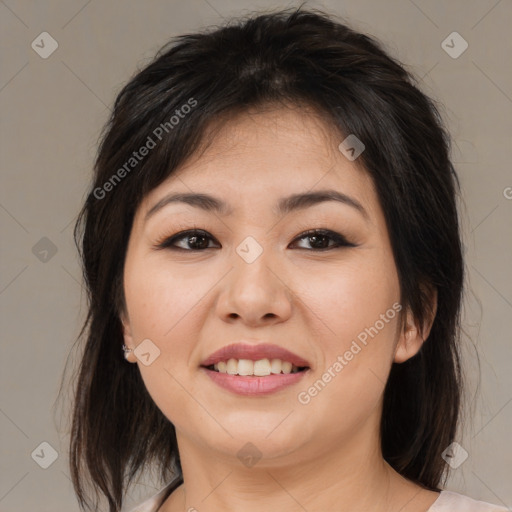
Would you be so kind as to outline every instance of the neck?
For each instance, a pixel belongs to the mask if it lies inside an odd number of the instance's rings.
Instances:
[[[216,451],[198,445],[191,439],[178,432],[177,436],[183,473],[184,485],[170,497],[162,507],[160,512],[167,512],[195,510],[203,512],[234,511],[254,512],[262,510],[277,510],[283,512],[336,510],[340,512],[363,512],[396,510],[419,494],[419,488],[396,473],[382,458],[379,435],[369,436],[368,432],[376,431],[368,425],[359,429],[348,442],[335,446],[331,444],[318,449],[318,439],[309,446],[298,447],[289,455],[273,459],[265,455],[250,467],[244,466],[236,455],[243,443],[234,451],[232,456],[226,455],[226,450]]]

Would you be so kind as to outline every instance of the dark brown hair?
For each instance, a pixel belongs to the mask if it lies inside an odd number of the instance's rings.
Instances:
[[[75,239],[81,255],[88,294],[88,314],[79,338],[87,332],[76,383],[70,449],[70,463],[73,482],[82,510],[90,506],[85,484],[107,498],[110,512],[120,511],[125,491],[139,471],[157,462],[162,483],[181,470],[174,428],[149,396],[136,365],[125,363],[121,349],[123,342],[120,314],[124,306],[122,276],[127,245],[135,212],[145,195],[173,173],[203,142],[208,128],[223,116],[273,103],[313,106],[339,133],[356,135],[366,146],[358,160],[373,179],[386,220],[398,273],[403,308],[409,308],[422,326],[429,313],[427,287],[437,289],[437,311],[429,337],[417,355],[402,364],[393,363],[385,391],[381,430],[382,450],[385,460],[405,477],[429,489],[438,490],[446,467],[440,453],[454,440],[458,424],[462,385],[458,346],[464,272],[456,204],[459,184],[449,157],[450,141],[434,101],[420,91],[417,81],[373,39],[321,12],[299,8],[235,20],[209,31],[178,36],[160,50],[152,62],[134,76],[120,92],[102,138],[95,165],[94,181],[75,227]],[[156,144],[141,160],[131,161],[134,152],[148,143],[148,136]]]

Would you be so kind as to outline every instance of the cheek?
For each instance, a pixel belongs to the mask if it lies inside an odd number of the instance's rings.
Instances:
[[[186,273],[172,272],[159,263],[143,264],[134,263],[127,266],[125,273],[125,294],[132,328],[135,336],[154,338],[160,340],[172,340],[175,335],[175,330],[185,323],[190,325],[194,310],[211,286],[207,279],[193,278],[190,273]]]
[[[182,411],[189,411],[191,406],[190,395],[184,388],[189,388],[190,375],[195,371],[192,367],[193,340],[198,338],[199,334],[194,332],[194,325],[201,325],[195,317],[199,312],[200,300],[213,285],[204,279],[191,279],[190,275],[185,279],[184,274],[172,273],[161,264],[146,264],[133,258],[127,261],[125,272],[125,294],[135,346],[145,339],[150,339],[160,350],[159,356],[148,366],[137,362],[145,387],[157,406],[178,429],[186,425],[188,420]],[[200,417],[194,420],[206,422],[208,418]],[[199,409],[195,414],[202,415]]]
[[[317,314],[317,322],[321,319],[328,335],[324,338],[336,351],[341,350],[367,328],[378,322],[379,331],[382,331],[382,337],[394,339],[395,312],[392,308],[393,304],[399,301],[400,296],[398,278],[393,260],[389,258],[376,259],[373,255],[376,251],[369,251],[361,256],[354,257],[352,261],[338,266],[334,265],[314,273],[315,277],[307,279],[307,288],[304,288],[304,301]],[[381,325],[381,315],[385,315],[391,307],[392,311],[385,319],[385,326]]]
[[[317,369],[315,376],[308,385],[299,390],[302,394],[297,396],[300,408],[304,407],[303,413],[316,418],[329,418],[324,427],[323,435],[328,439],[336,438],[341,433],[347,436],[355,435],[366,423],[368,418],[380,416],[379,408],[391,366],[396,337],[400,306],[394,299],[400,297],[387,291],[379,291],[356,286],[350,286],[351,282],[345,282],[346,286],[342,289],[333,285],[330,291],[330,299],[323,310],[329,315],[321,319],[337,334],[323,337],[322,356],[322,363]],[[314,435],[312,425],[310,434]]]
[[[183,390],[178,384],[187,378],[193,343],[186,343],[193,335],[191,328],[194,324],[194,305],[198,303],[196,295],[199,291],[192,285],[184,286],[183,278],[164,269],[160,265],[146,263],[133,257],[127,259],[124,278],[126,301],[134,345],[137,345],[148,338],[157,347],[158,355],[150,365],[146,366],[141,361],[137,362],[142,377],[149,393],[159,408],[163,411],[174,410],[167,401],[172,397],[172,404],[179,404],[187,398],[182,396]]]
[[[369,251],[350,263],[324,273],[316,273],[315,279],[308,280],[308,299],[304,300],[315,314],[310,318],[323,334],[316,338],[322,345],[320,349],[321,359],[314,387],[304,391],[301,404],[311,399],[311,407],[318,415],[333,413],[332,404],[338,404],[335,414],[338,421],[347,421],[345,428],[350,428],[350,423],[355,419],[362,420],[376,406],[382,395],[392,362],[400,310],[400,296],[398,278],[392,258],[373,257],[380,251]]]

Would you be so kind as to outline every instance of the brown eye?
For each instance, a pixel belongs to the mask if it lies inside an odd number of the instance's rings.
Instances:
[[[158,249],[163,249],[193,251],[201,251],[210,248],[209,241],[215,240],[208,233],[202,230],[188,230],[172,236],[157,244]],[[178,241],[182,245],[180,246],[176,245]]]
[[[207,231],[194,229],[196,230],[187,230],[166,238],[162,241],[157,243],[156,248],[161,249],[196,252],[203,251],[214,247],[209,244],[215,240]],[[293,243],[306,239],[311,248],[303,247],[298,248],[305,249],[312,251],[324,251],[342,247],[354,247],[357,245],[348,241],[343,235],[329,230],[321,229],[317,229],[304,232],[296,238]]]
[[[312,248],[307,250],[324,251],[345,246],[348,247],[355,247],[356,245],[348,241],[343,235],[329,230],[318,229],[316,230],[311,230],[300,235],[294,241],[306,239]],[[329,246],[329,241],[335,242]],[[305,248],[304,246],[299,248]]]

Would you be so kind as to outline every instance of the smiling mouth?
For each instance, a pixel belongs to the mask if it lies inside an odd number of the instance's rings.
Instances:
[[[290,362],[277,359],[263,359],[255,361],[247,359],[236,359],[232,358],[226,361],[223,361],[207,366],[202,367],[214,372],[247,377],[263,377],[272,375],[302,373],[310,368],[306,366],[298,367]]]

